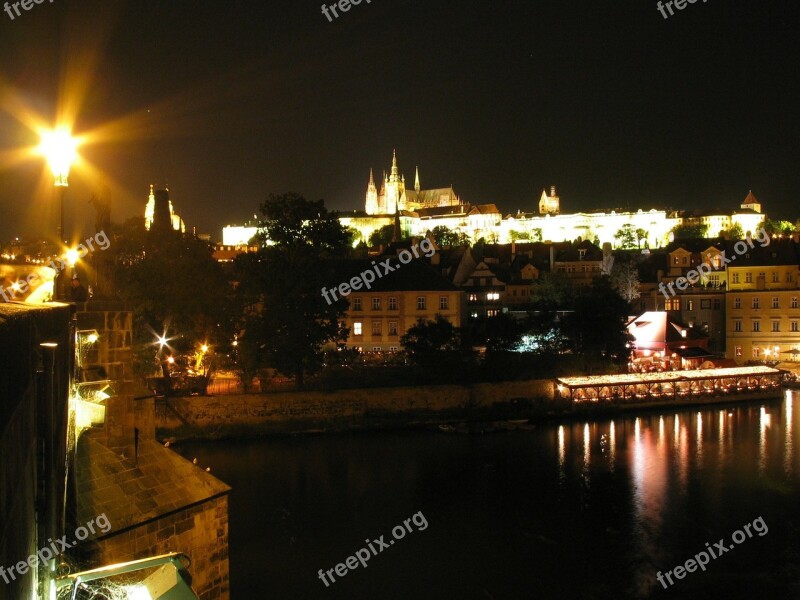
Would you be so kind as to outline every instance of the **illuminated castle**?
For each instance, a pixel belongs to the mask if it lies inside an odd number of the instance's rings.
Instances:
[[[393,214],[397,211],[415,211],[426,208],[436,208],[459,205],[460,201],[452,187],[421,190],[419,170],[416,168],[414,190],[406,189],[404,176],[399,173],[395,151],[393,154],[392,165],[389,175],[384,174],[383,182],[379,193],[375,184],[372,170],[371,169],[366,195],[365,210],[368,215],[382,215]]]

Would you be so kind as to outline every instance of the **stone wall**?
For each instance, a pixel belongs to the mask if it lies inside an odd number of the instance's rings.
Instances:
[[[228,526],[228,499],[226,495],[202,504],[186,508],[102,540],[98,544],[99,564],[113,564],[173,552],[181,552],[190,557],[191,564],[188,570],[192,575],[192,587],[201,600],[225,600],[229,597]]]
[[[0,573],[0,600],[16,600],[36,597],[38,582],[44,579],[44,570],[16,569],[18,565],[44,546],[48,537],[55,539],[63,534],[63,523],[60,517],[65,501],[63,490],[65,477],[67,416],[67,393],[69,381],[71,345],[70,336],[71,308],[65,304],[36,307],[20,304],[2,303],[0,307],[0,567],[7,570]],[[45,342],[53,342],[59,346],[46,350],[39,345]],[[7,571],[11,566],[15,569],[13,578]]]
[[[196,438],[216,438],[243,435],[399,427],[428,422],[513,418],[540,411],[545,404],[552,409],[553,393],[552,379],[463,386],[433,386],[348,390],[333,392],[290,392],[270,394],[232,395],[160,399],[156,401],[156,428],[159,436],[183,439]]]
[[[120,381],[133,380],[132,362],[133,319],[132,312],[123,309],[121,303],[91,301],[78,304],[77,323],[78,330],[97,330],[99,337],[98,342],[88,351],[86,359],[86,367],[103,367],[107,376],[99,378]]]

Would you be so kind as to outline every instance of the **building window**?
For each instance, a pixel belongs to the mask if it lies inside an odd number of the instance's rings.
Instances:
[[[372,298],[372,309],[373,311],[377,311],[381,310],[381,298],[377,297],[378,298]]]
[[[477,302],[478,298],[478,295],[475,293],[470,293],[469,296],[469,301],[472,302]]]
[[[734,320],[734,331],[737,332],[741,332],[742,330],[742,323],[740,320],[736,320],[735,322]]]
[[[740,278],[739,273],[734,273],[733,276],[733,283],[737,284],[740,283]]]
[[[754,297],[752,300],[752,308],[755,309],[759,309],[760,307],[760,298],[758,297]]]
[[[734,308],[737,309],[741,309],[741,299],[740,297],[736,297],[735,299],[734,297]]]
[[[353,334],[357,336],[363,335],[362,334],[362,323],[360,322],[354,322],[353,325]]]
[[[754,347],[752,351],[753,357],[757,359],[760,358],[760,353],[761,355],[760,348],[756,347]]]
[[[679,311],[681,308],[680,298],[670,298],[665,301],[665,311]]]
[[[389,321],[389,335],[392,336],[397,336],[398,334],[398,322],[396,321]]]
[[[378,320],[374,320],[373,322],[372,320],[372,335],[375,336],[380,336],[382,333],[382,322]]]
[[[491,292],[487,293],[486,297],[488,301],[495,301],[499,300],[499,293],[497,292]]]
[[[439,308],[441,310],[448,310],[449,308],[449,298],[446,296],[442,296],[440,297]]]
[[[791,300],[791,308],[795,309],[798,308],[798,298],[796,297],[792,297]]]
[[[775,283],[779,283],[780,281],[780,276],[778,272],[773,272],[772,275],[772,282]]]
[[[777,309],[780,308],[779,299],[778,297],[773,297],[772,300],[772,307],[773,309]]]
[[[426,298],[423,296],[419,296],[421,297],[417,297],[417,310],[426,310]]]
[[[792,273],[787,273],[786,277],[786,281],[789,283],[793,282],[794,281],[794,277]]]
[[[720,310],[721,308],[721,303],[720,299],[714,299],[713,302],[713,309],[716,310]]]
[[[362,299],[360,298],[353,298],[352,303],[353,303],[352,310],[355,311],[361,311],[362,309]]]
[[[737,357],[741,357],[742,355],[742,347],[740,346],[736,346],[735,349],[735,356]]]
[[[688,299],[687,302],[687,311],[693,311],[694,307],[694,300],[690,299]]]
[[[800,331],[800,322],[796,321],[792,321],[791,324],[791,330],[792,332],[796,332]]]
[[[745,275],[745,283],[752,283],[752,273],[748,272]]]
[[[780,321],[774,320],[776,321],[772,321],[772,332],[779,332],[780,330]]]
[[[711,307],[711,300],[709,299],[701,299],[700,304],[700,308],[703,309],[710,309]]]
[[[487,317],[495,317],[499,315],[499,309],[491,309],[487,310]]]
[[[390,346],[389,351],[390,352],[398,352],[398,347],[396,346]]]
[[[381,350],[382,349],[378,346],[373,346],[373,352],[380,352]]]
[[[683,266],[688,264],[688,257],[684,256],[681,261]]]
[[[755,332],[760,332],[760,322],[758,321],[754,321],[753,324],[752,331]]]
[[[389,297],[388,300],[388,309],[391,310],[397,310],[397,298],[395,297]]]

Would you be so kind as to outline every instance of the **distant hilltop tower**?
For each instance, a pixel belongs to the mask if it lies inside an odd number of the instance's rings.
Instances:
[[[173,205],[170,199],[168,187],[156,190],[154,185],[151,184],[148,200],[145,210],[145,226],[148,231],[152,229],[165,231],[174,230],[185,234],[185,224],[179,215],[175,213]]]
[[[560,213],[560,200],[556,190],[556,186],[554,184],[551,188],[550,195],[548,196],[547,191],[543,188],[539,203],[539,213],[543,215],[547,214],[556,215]]]
[[[747,196],[740,207],[744,210],[752,210],[757,213],[762,213],[762,205],[761,203],[750,190]]]

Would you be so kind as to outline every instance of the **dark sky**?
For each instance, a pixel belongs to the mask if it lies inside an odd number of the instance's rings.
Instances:
[[[797,2],[698,0],[665,21],[652,0],[539,1],[365,0],[331,23],[321,13],[319,0],[250,1],[194,0],[57,0],[37,5],[13,20],[0,12],[0,157],[0,237],[49,235],[56,228],[51,191],[41,186],[41,160],[10,164],[8,151],[35,143],[36,136],[13,116],[25,105],[50,120],[80,82],[86,84],[75,129],[77,133],[100,129],[114,134],[81,149],[95,170],[76,169],[72,174],[67,209],[74,223],[88,232],[91,221],[88,197],[104,181],[113,187],[115,221],[142,212],[150,182],[168,183],[175,205],[188,224],[219,237],[222,225],[250,217],[269,192],[296,191],[341,210],[362,209],[370,166],[380,175],[396,147],[401,169],[412,182],[414,166],[419,164],[423,187],[453,186],[466,202],[495,202],[504,211],[533,210],[542,187],[558,184],[564,212],[604,207],[736,208],[751,188],[772,216],[797,219],[800,183]]]

